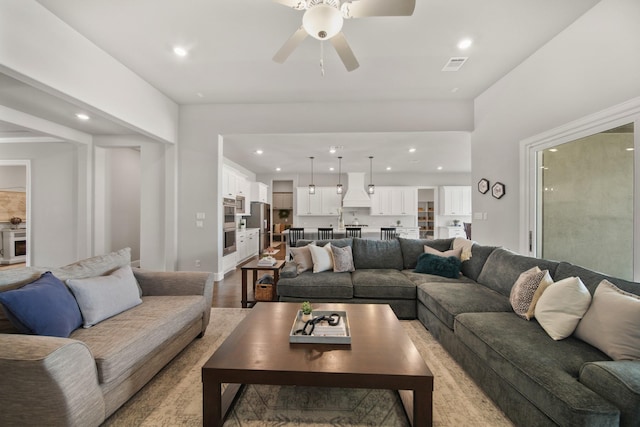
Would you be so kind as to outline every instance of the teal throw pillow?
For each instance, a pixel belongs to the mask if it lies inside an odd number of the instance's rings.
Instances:
[[[0,301],[7,317],[15,328],[21,333],[28,334],[62,337],[66,338],[76,329],[82,325],[82,316],[77,303],[70,291],[63,283],[50,272],[46,272],[38,279],[20,288],[0,293]]]
[[[460,276],[461,260],[457,257],[453,256],[449,257],[443,257],[428,253],[423,253],[418,258],[415,273],[431,274],[449,278],[457,278]]]

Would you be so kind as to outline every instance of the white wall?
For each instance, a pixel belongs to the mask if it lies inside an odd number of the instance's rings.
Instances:
[[[0,43],[0,71],[48,92],[73,101],[120,123],[154,138],[172,143],[176,141],[178,108],[174,102],[95,45],[34,0],[11,0],[0,2],[0,40],[9,41]]]
[[[12,166],[4,165],[0,167],[0,191],[25,191],[26,187],[26,166]]]
[[[519,143],[523,139],[618,104],[640,95],[640,17],[640,2],[636,0],[603,0],[475,100],[475,129],[472,135],[473,212],[487,212],[488,220],[473,222],[473,239],[486,244],[503,245],[515,250],[522,248],[525,242],[519,242],[520,195],[519,166]],[[475,184],[482,178],[506,183],[506,195],[500,200],[495,199],[488,193],[483,195],[475,190]]]

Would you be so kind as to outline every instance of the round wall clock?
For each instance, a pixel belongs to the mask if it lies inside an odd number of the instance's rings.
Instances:
[[[487,193],[487,192],[489,189],[490,182],[486,179],[482,178],[478,183],[478,191],[483,194]]]
[[[492,187],[492,196],[498,199],[502,198],[505,194],[506,192],[506,188],[504,184],[499,182],[496,182]]]

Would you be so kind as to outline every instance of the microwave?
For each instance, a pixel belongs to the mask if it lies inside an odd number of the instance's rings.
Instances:
[[[245,207],[246,200],[244,196],[236,196],[236,203],[235,201],[236,207],[236,213],[239,214],[243,214],[246,212]]]

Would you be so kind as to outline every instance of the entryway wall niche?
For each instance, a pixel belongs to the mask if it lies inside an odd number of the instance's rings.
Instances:
[[[141,161],[139,149],[126,147],[95,147],[95,201],[94,253],[99,254],[107,253],[126,247],[131,247],[131,258],[135,265],[140,261],[141,211]]]

